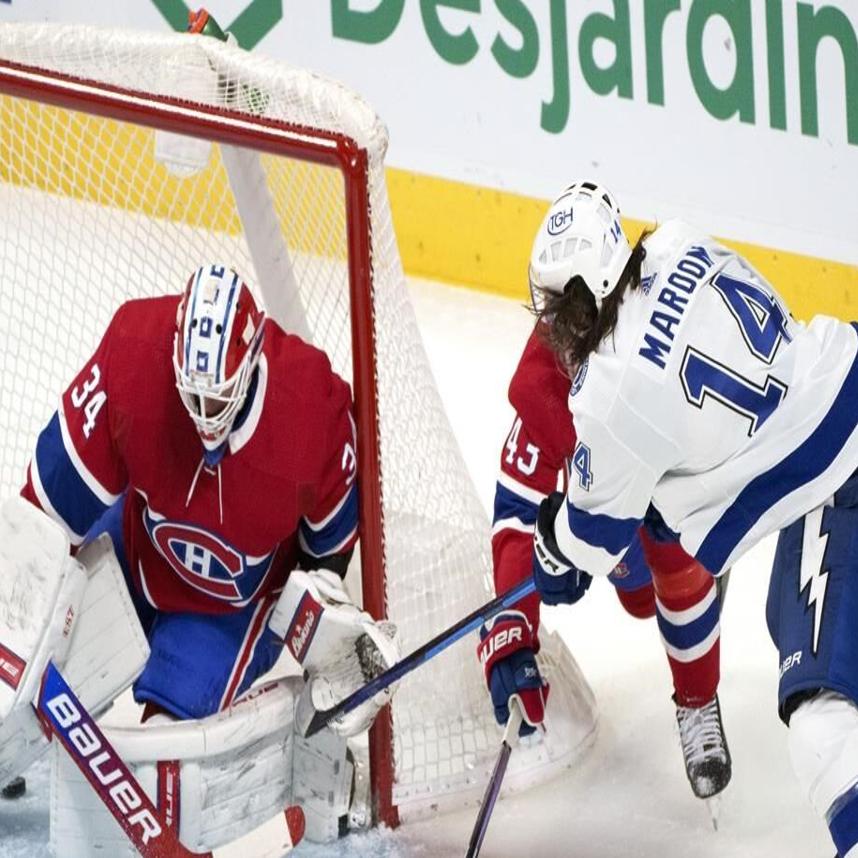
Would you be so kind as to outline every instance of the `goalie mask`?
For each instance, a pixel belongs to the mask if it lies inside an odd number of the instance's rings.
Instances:
[[[553,202],[537,233],[530,258],[529,277],[532,297],[535,309],[540,310],[541,294],[545,290],[561,294],[573,277],[580,276],[596,300],[597,307],[614,290],[631,254],[631,249],[620,223],[620,209],[608,190],[594,182],[580,181],[572,184]]]
[[[258,308],[249,288],[235,271],[225,266],[209,265],[200,268],[191,275],[178,309],[173,359],[177,387],[182,400],[201,437],[204,447],[210,451],[216,449],[226,438],[245,400],[261,351],[265,314]]]

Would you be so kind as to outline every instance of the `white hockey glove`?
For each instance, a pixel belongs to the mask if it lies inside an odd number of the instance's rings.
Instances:
[[[333,572],[322,569],[309,572],[297,570],[291,573],[269,624],[306,672],[307,682],[298,704],[296,719],[300,728],[308,723],[315,711],[330,708],[395,663],[401,656],[396,626],[388,621],[377,622],[353,603],[345,590],[342,580]],[[368,729],[378,712],[392,697],[394,687],[389,687],[355,709],[331,721],[328,726],[340,736],[351,736]]]
[[[69,539],[61,527],[41,511],[22,498],[14,497],[5,502],[0,513],[0,723],[16,708],[28,707],[37,694],[43,671],[51,658],[61,666],[65,658],[87,581],[87,571],[69,555]]]

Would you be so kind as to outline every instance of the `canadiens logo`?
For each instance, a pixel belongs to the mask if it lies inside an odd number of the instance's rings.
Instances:
[[[188,584],[217,598],[232,601],[241,600],[244,596],[235,580],[245,572],[245,557],[222,540],[207,531],[187,525],[173,522],[163,521],[148,525],[152,541],[177,574]]]

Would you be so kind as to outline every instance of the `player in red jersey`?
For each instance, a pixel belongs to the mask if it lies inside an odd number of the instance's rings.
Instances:
[[[635,542],[609,577],[623,606],[634,618],[656,617],[673,678],[675,702],[686,769],[694,794],[707,799],[725,788],[731,776],[730,758],[721,722],[718,702],[720,607],[714,578],[682,549],[661,524],[653,520],[651,528],[642,527]],[[496,488],[492,547],[496,591],[504,592],[531,574],[534,529],[540,502],[565,484],[575,445],[575,433],[568,406],[571,387],[582,379],[571,381],[536,328],[527,343],[509,387],[509,399],[516,414],[501,457],[500,474]],[[480,654],[492,653],[483,660],[498,721],[506,723],[510,698],[516,696],[522,708],[525,734],[542,722],[548,686],[539,675],[535,656],[539,648],[539,596],[535,593],[483,628]],[[579,599],[590,585],[589,576],[581,578]]]
[[[192,274],[182,295],[127,301],[115,314],[96,351],[61,397],[61,404],[39,436],[21,495],[62,527],[74,552],[107,531],[151,651],[133,686],[135,700],[145,705],[144,720],[204,719],[230,707],[279,658],[285,644],[309,677],[297,706],[328,706],[398,659],[394,627],[376,622],[352,603],[342,582],[358,536],[355,432],[349,386],[332,371],[326,354],[281,329],[259,308],[249,287],[226,265],[206,265]],[[385,693],[330,725],[345,737],[366,729],[389,695]],[[16,641],[14,628],[5,630],[0,620],[0,643]],[[291,731],[286,730],[283,753],[291,753]],[[341,758],[332,771],[346,766],[344,740]]]
[[[310,741],[299,736],[315,709],[329,707],[399,659],[395,626],[377,622],[353,604],[342,582],[358,536],[355,431],[349,386],[333,372],[325,354],[267,319],[239,274],[223,265],[205,265],[192,274],[182,295],[130,301],[118,309],[98,347],[60,399],[60,406],[39,435],[21,495],[0,507],[0,526],[10,547],[0,558],[0,603],[14,606],[29,587],[31,604],[26,624],[0,609],[0,691],[0,777],[17,774],[46,747],[32,708],[32,681],[49,661],[73,665],[79,697],[106,705],[133,681],[134,698],[144,706],[143,725],[126,735],[126,747],[137,747],[135,760],[191,767],[189,778],[177,777],[184,823],[207,849],[228,842],[295,800],[304,808],[310,840],[335,839],[348,812],[354,768],[344,738],[367,729],[392,692],[386,691],[329,724],[331,730]],[[272,667],[286,647],[303,669],[304,681],[293,675],[246,693]],[[89,841],[87,815],[74,810],[82,785],[54,810]],[[241,812],[209,814],[210,799],[226,780],[234,785],[228,801]]]

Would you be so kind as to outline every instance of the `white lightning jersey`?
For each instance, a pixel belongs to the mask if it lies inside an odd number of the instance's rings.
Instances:
[[[607,575],[618,562],[652,501],[670,527],[679,532],[683,547],[715,574],[725,569],[762,537],[787,525],[829,498],[858,467],[858,333],[853,325],[819,315],[806,325],[793,319],[780,296],[745,260],[679,221],[667,222],[647,239],[641,288],[625,296],[615,330],[580,369],[571,389],[569,404],[577,435],[566,509],[561,509],[555,526],[559,547],[581,570]]]

